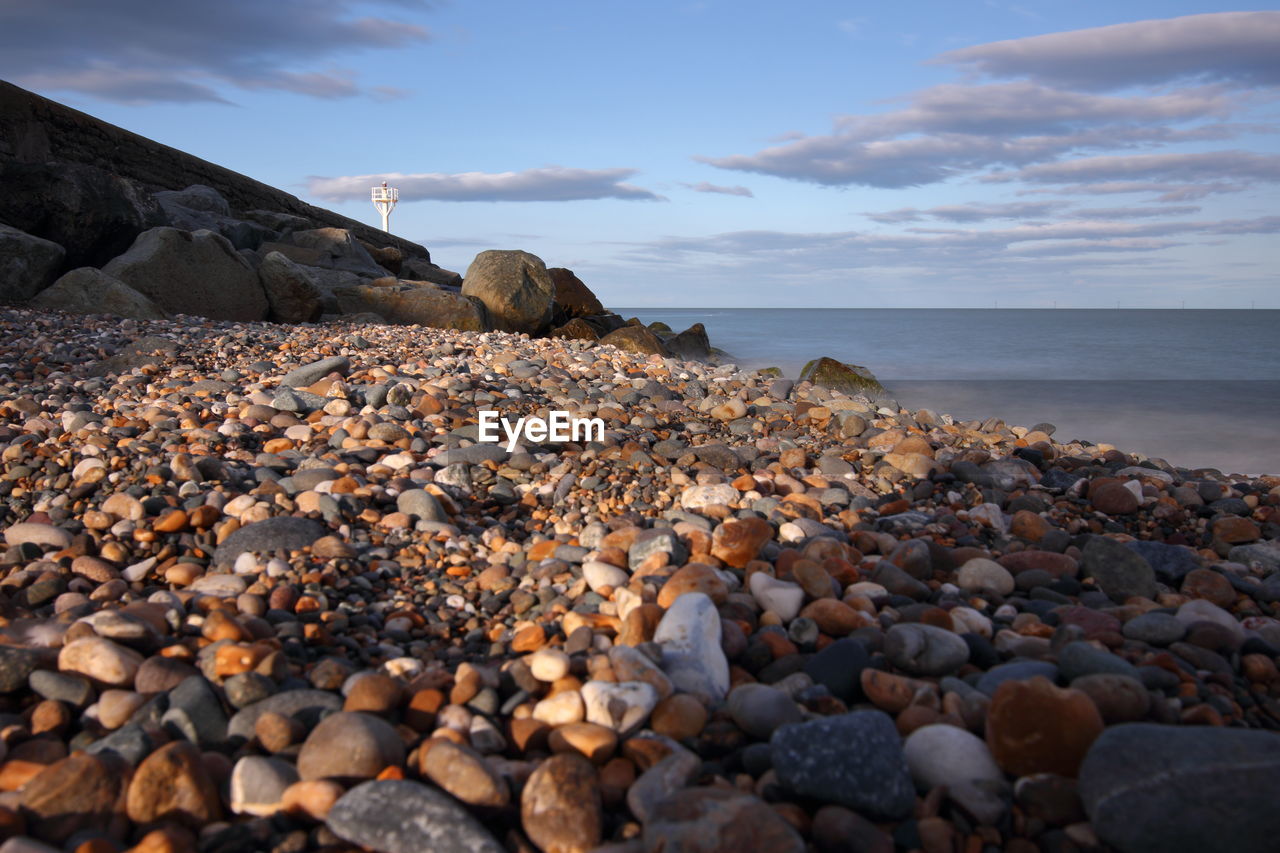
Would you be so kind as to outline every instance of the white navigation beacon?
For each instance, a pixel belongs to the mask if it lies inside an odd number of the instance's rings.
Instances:
[[[372,200],[375,207],[382,216],[382,227],[384,231],[389,233],[389,217],[398,200],[398,188],[388,187],[387,182],[383,181],[380,186],[372,187]]]

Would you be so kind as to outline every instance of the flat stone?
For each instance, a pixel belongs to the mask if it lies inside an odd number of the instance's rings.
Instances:
[[[53,525],[30,522],[21,522],[7,527],[4,532],[5,541],[8,546],[19,546],[27,544],[35,545],[46,551],[54,551],[68,548],[72,543],[71,533]]]
[[[580,690],[583,701],[586,721],[608,727],[624,736],[633,733],[644,725],[659,699],[658,691],[650,684],[642,681],[610,682],[593,680],[585,683]]]
[[[226,742],[228,722],[217,693],[211,684],[202,676],[197,675],[188,678],[168,693],[169,706],[161,719],[162,724],[170,734],[186,739],[203,749],[218,747]]]
[[[35,836],[61,844],[78,831],[105,826],[111,818],[120,793],[121,777],[118,768],[98,757],[78,753],[49,765],[22,788],[20,794],[22,807],[27,814],[27,826]]]
[[[305,388],[335,372],[345,376],[351,364],[346,356],[332,356],[296,368],[285,374],[280,381],[281,386],[293,388]]]
[[[1280,739],[1272,732],[1201,726],[1176,726],[1136,723],[1110,727],[1093,743],[1080,770],[1079,793],[1094,829],[1103,841],[1126,853],[1194,853],[1211,850],[1228,850],[1234,853],[1263,853],[1274,850],[1280,833],[1280,811],[1274,807],[1275,792],[1280,786]]]
[[[239,555],[246,552],[263,553],[298,550],[307,547],[328,533],[326,528],[315,520],[291,516],[278,516],[243,526],[230,535],[215,549],[212,564],[222,567],[232,566]]]
[[[196,829],[221,818],[222,810],[219,795],[198,748],[186,741],[174,741],[162,747],[142,761],[129,783],[125,806],[128,817],[136,823],[147,824],[157,821],[171,821]]]
[[[1142,556],[1118,542],[1099,536],[1093,536],[1083,549],[1082,566],[1086,574],[1094,578],[1100,589],[1116,603],[1124,603],[1129,597],[1141,597],[1154,599],[1157,593],[1155,574],[1151,566]]]
[[[406,780],[368,781],[351,789],[332,806],[325,820],[328,829],[343,840],[383,853],[420,853],[428,850],[434,853],[504,853],[505,848],[467,809],[445,793],[420,783]]]
[[[1080,691],[1055,687],[1047,678],[1036,677],[1026,681],[1006,681],[996,689],[987,713],[985,739],[998,765],[1007,772],[1017,776],[1048,772],[1074,778],[1089,747],[1103,730],[1103,720],[1091,699]]]
[[[884,637],[884,655],[898,668],[914,676],[941,676],[955,672],[969,660],[969,647],[961,637],[943,628],[920,623],[900,623],[891,627]]]
[[[431,744],[420,761],[420,769],[423,775],[445,791],[467,805],[485,807],[502,807],[508,805],[511,799],[509,787],[505,779],[495,772],[479,753],[470,747],[445,740],[441,740]]]
[[[799,614],[805,599],[804,589],[794,583],[777,579],[763,572],[756,572],[751,575],[748,585],[751,593],[757,602],[763,609],[774,612],[785,622],[790,622]]]
[[[435,496],[423,489],[410,489],[397,496],[396,504],[399,511],[422,520],[440,522],[450,522],[448,514]]]
[[[106,639],[95,637],[88,637],[73,641],[63,647],[58,657],[58,670],[81,674],[98,683],[118,687],[127,687],[132,684],[135,676],[143,662],[143,657],[135,651]]]
[[[756,683],[748,683],[737,686],[729,693],[726,709],[736,725],[749,735],[758,740],[768,740],[774,730],[783,725],[802,722],[804,717],[798,705],[783,691],[768,685]]]
[[[895,820],[907,817],[915,806],[914,790],[893,718],[881,711],[856,711],[780,727],[774,732],[770,741],[772,763],[780,784],[797,794],[823,802],[843,805],[876,820]]]
[[[911,733],[904,742],[903,752],[913,780],[923,793],[940,786],[946,787],[949,796],[985,824],[995,824],[1008,809],[1009,786],[985,742],[970,732],[952,725],[935,724],[923,726]]]
[[[268,712],[272,712],[297,719],[309,728],[314,728],[324,715],[342,710],[343,700],[341,696],[324,690],[298,689],[275,694],[240,710],[228,722],[228,738],[247,740],[254,736],[254,729],[259,717]]]

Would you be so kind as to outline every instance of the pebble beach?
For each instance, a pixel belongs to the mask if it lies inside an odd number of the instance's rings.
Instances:
[[[758,372],[630,353],[588,341],[347,322],[289,325],[194,318],[146,321],[7,308],[0,323],[0,853],[35,851],[610,851],[818,851],[822,853],[1271,850],[1280,825],[1273,794],[1280,781],[1280,476],[1234,477],[1083,442],[1057,443],[1053,425],[958,420]],[[477,442],[480,411],[512,417],[563,411],[605,422],[603,441],[515,446]]]

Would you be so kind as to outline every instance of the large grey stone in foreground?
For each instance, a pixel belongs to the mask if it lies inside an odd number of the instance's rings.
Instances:
[[[232,533],[215,549],[213,561],[216,566],[230,566],[240,554],[246,552],[256,552],[269,553],[278,550],[297,550],[308,546],[328,532],[324,526],[311,519],[289,516],[280,516],[249,524]]]
[[[500,331],[538,333],[546,329],[552,319],[555,285],[542,260],[535,255],[517,250],[490,250],[478,254],[464,275],[462,295],[477,297],[484,305],[494,328]]]
[[[280,381],[281,386],[291,388],[301,388],[311,385],[334,372],[344,375],[348,372],[350,365],[349,359],[345,356],[332,356],[302,365],[290,371],[283,376]]]
[[[36,295],[29,303],[32,307],[78,314],[108,314],[126,318],[148,320],[167,318],[167,313],[151,299],[102,271],[91,267],[82,267],[66,273],[50,286]]]
[[[207,230],[188,232],[169,227],[158,227],[141,233],[128,251],[110,261],[102,270],[150,298],[167,311],[224,320],[243,321],[261,320],[267,315],[268,303],[257,273],[225,237]]]
[[[1098,836],[1124,853],[1199,853],[1212,850],[1253,853],[1276,850],[1280,832],[1280,809],[1276,809],[1276,791],[1280,789],[1280,735],[1266,731],[1135,723],[1109,727],[1092,745],[1081,767],[1078,792]]]
[[[342,839],[383,853],[418,853],[429,850],[435,853],[503,853],[504,847],[460,803],[439,790],[408,780],[367,781],[349,791],[334,804],[326,819],[327,828]]]
[[[65,257],[65,250],[58,244],[32,235],[0,223],[0,302],[23,302],[33,297],[52,283]]]
[[[1100,588],[1113,601],[1121,605],[1128,598],[1137,596],[1154,599],[1157,593],[1155,573],[1151,565],[1139,554],[1120,543],[1102,536],[1092,536],[1083,550],[1081,562],[1083,570],[1095,580]]]
[[[873,820],[893,820],[909,817],[914,806],[914,788],[902,749],[900,737],[890,716],[882,711],[868,709],[781,727],[775,731],[770,741],[772,764],[781,784],[795,793],[823,802],[843,805]]]

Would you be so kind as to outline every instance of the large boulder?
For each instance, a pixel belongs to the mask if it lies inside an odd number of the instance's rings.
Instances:
[[[552,318],[555,286],[542,260],[527,252],[515,250],[490,250],[478,254],[463,277],[462,295],[476,297],[485,307],[494,329],[503,331],[539,334],[548,327]]]
[[[474,301],[459,294],[441,290],[428,283],[400,281],[389,285],[365,285],[335,289],[333,293],[343,314],[376,313],[390,323],[406,325],[419,325],[468,331],[484,331],[486,326],[483,308]]]
[[[170,227],[157,227],[142,233],[129,250],[103,267],[103,271],[150,298],[169,313],[185,313],[221,320],[244,321],[261,320],[267,315],[268,301],[257,274],[226,238],[206,230],[188,232]]]
[[[404,259],[404,254],[400,249],[394,246],[384,246],[380,247],[363,240],[358,240],[359,243],[376,263],[386,271],[394,275],[400,275]]]
[[[144,189],[130,180],[94,167],[69,163],[30,163],[0,162],[0,221],[27,233],[59,244],[66,250],[65,267],[100,266],[127,249],[142,231],[164,223],[163,214],[156,200]]]
[[[244,221],[233,216],[230,206],[220,193],[208,186],[197,184],[178,191],[163,191],[154,193],[154,197],[160,206],[168,225],[189,231],[205,229],[221,234],[238,248],[255,248],[273,233],[270,229],[255,222]]]
[[[645,355],[656,354],[669,357],[670,352],[653,331],[642,325],[626,325],[601,337],[600,343],[614,346],[623,351]]]
[[[711,349],[705,327],[700,323],[696,323],[684,331],[667,338],[665,344],[668,350],[675,356],[686,360],[703,361],[709,358]]]
[[[594,341],[599,340],[600,334],[591,324],[579,317],[575,317],[563,325],[553,329],[550,333],[550,337]]]
[[[839,391],[850,396],[861,395],[875,398],[885,394],[885,389],[867,368],[856,365],[843,363],[828,357],[821,357],[805,364],[799,376],[800,381],[808,381],[817,386]]]
[[[169,315],[152,300],[110,275],[92,267],[82,267],[64,274],[51,286],[40,292],[28,303],[33,307],[76,314],[108,314],[126,318],[146,320],[164,319]]]
[[[317,320],[322,312],[322,294],[306,270],[279,252],[270,252],[263,259],[257,271],[270,308],[270,319],[283,323],[294,323],[311,322]]]
[[[17,302],[26,301],[48,286],[54,279],[66,256],[63,248],[58,244],[7,226],[0,223],[0,302]]]
[[[555,286],[555,302],[560,312],[567,318],[580,317],[604,313],[604,307],[595,295],[571,270],[564,268],[549,268],[548,272]]]

